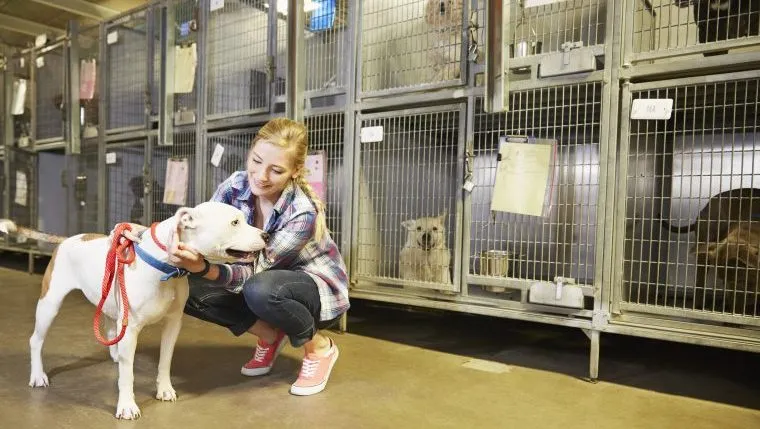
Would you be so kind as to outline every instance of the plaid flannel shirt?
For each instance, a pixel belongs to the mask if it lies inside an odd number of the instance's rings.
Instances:
[[[236,293],[241,291],[246,281],[258,272],[269,269],[282,269],[302,271],[310,275],[318,286],[321,304],[320,321],[332,320],[349,309],[348,282],[345,264],[337,246],[327,232],[321,241],[315,241],[316,210],[312,202],[302,189],[291,182],[283,191],[279,199],[273,207],[273,211],[264,229],[270,236],[265,251],[261,252],[255,264],[220,264],[219,278],[214,283]],[[250,225],[254,225],[254,198],[245,171],[237,171],[219,185],[211,200],[229,204],[243,211]]]

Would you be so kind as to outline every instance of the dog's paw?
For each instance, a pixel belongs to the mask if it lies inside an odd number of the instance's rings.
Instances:
[[[48,376],[43,372],[37,374],[33,373],[31,374],[29,384],[30,387],[45,387],[49,385]]]
[[[157,390],[156,399],[163,401],[168,401],[175,402],[177,399],[176,391],[174,389],[171,384],[158,385]]]
[[[117,406],[115,417],[119,419],[132,420],[138,419],[142,413],[134,400],[120,400]]]

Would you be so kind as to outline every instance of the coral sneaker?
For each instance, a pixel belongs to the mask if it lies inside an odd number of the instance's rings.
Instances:
[[[314,354],[307,354],[304,358],[299,376],[295,383],[291,386],[290,393],[296,395],[303,396],[312,395],[321,392],[325,388],[332,369],[339,355],[339,351],[337,347],[331,339],[329,339],[331,344],[329,351],[326,356],[321,357]]]
[[[285,344],[286,334],[280,330],[273,344],[267,344],[264,340],[259,339],[252,359],[245,364],[241,369],[241,374],[248,376],[257,376],[269,373],[278,355]]]

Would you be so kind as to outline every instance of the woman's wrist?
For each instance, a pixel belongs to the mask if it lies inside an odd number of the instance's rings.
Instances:
[[[200,277],[204,277],[209,271],[211,267],[211,265],[207,260],[203,259],[203,266],[200,270],[196,271],[192,271],[188,270],[190,273],[196,276]]]

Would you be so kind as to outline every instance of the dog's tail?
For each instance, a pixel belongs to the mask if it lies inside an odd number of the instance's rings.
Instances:
[[[43,233],[26,227],[19,226],[14,222],[8,219],[0,219],[0,233],[1,233],[11,236],[19,236],[39,241],[57,244],[59,244],[69,237],[65,237]]]

